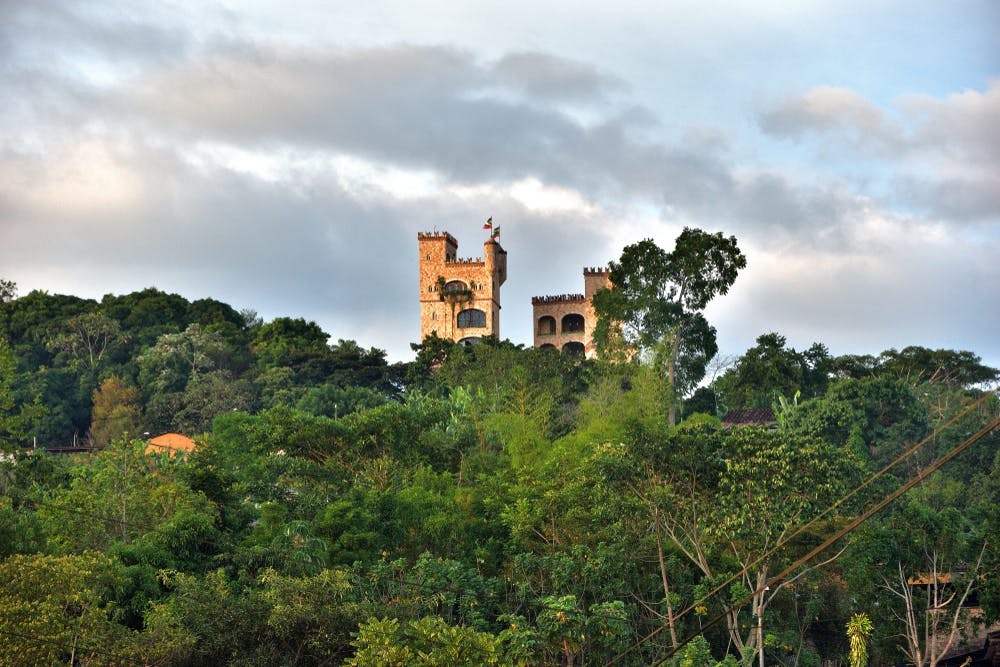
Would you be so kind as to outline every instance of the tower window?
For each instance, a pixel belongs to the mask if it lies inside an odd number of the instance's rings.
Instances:
[[[453,280],[447,282],[444,287],[444,292],[461,291],[468,291],[468,286],[463,281],[459,280]]]
[[[486,315],[484,311],[475,308],[463,310],[459,312],[457,318],[457,324],[458,328],[486,327]]]
[[[554,335],[556,332],[556,322],[554,317],[550,316],[544,316],[539,318],[538,323],[538,335]]]
[[[583,332],[585,327],[585,321],[583,316],[579,314],[568,314],[562,318],[562,333]]]

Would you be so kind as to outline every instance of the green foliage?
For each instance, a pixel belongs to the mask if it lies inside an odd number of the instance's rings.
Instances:
[[[698,635],[688,642],[681,653],[678,665],[680,667],[713,667],[716,663],[712,656],[710,647],[708,642],[702,635]]]
[[[352,634],[363,619],[364,607],[359,600],[349,573],[343,570],[324,569],[309,577],[292,577],[280,575],[273,571],[266,571],[260,578],[262,599],[267,603],[269,610],[266,623],[269,634],[273,635],[278,651],[281,655],[296,656],[301,664],[327,664],[331,661],[345,659],[350,653]]]
[[[428,616],[402,625],[395,618],[381,619],[373,618],[361,625],[353,645],[357,648],[357,653],[345,664],[352,667],[477,667],[502,664],[499,641],[492,635],[461,626],[450,626],[442,618]]]
[[[220,570],[205,573],[204,577],[169,571],[161,572],[162,585],[170,592],[168,596],[152,605],[146,616],[146,624],[152,634],[171,638],[172,663],[181,665],[240,664],[238,660],[257,655],[261,646],[258,638],[264,636],[269,612],[266,600],[243,590]]]
[[[777,334],[765,334],[728,372],[684,402],[684,422],[672,427],[667,379],[678,389],[702,373],[714,332],[689,317],[730,284],[742,257],[728,239],[687,231],[672,254],[645,247],[634,250],[624,292],[660,285],[646,352],[627,362],[583,361],[490,338],[471,349],[430,337],[417,347],[417,362],[389,367],[382,351],[330,339],[315,323],[283,317],[270,323],[211,299],[188,300],[152,289],[97,302],[36,292],[0,304],[0,433],[12,455],[0,459],[0,569],[0,632],[26,634],[20,654],[0,640],[3,664],[85,663],[198,665],[461,664],[606,664],[639,639],[670,624],[619,661],[624,665],[648,664],[721,610],[729,625],[705,630],[677,659],[690,667],[727,665],[757,655],[756,618],[763,614],[768,662],[809,666],[845,659],[849,646],[842,628],[860,607],[872,617],[871,660],[880,664],[899,658],[901,602],[885,587],[934,568],[947,573],[982,562],[976,583],[986,619],[1000,617],[995,548],[1000,524],[1000,436],[991,435],[847,539],[843,556],[745,604],[742,598],[849,519],[873,496],[862,494],[774,554],[768,550],[835,500],[865,473],[981,398],[990,372],[970,353],[905,348],[870,357],[832,359],[821,344],[798,353]],[[116,441],[140,430],[206,431],[187,461],[144,455],[142,444]],[[988,398],[896,473],[901,477],[950,449],[996,415],[996,398]],[[779,430],[720,429],[719,412],[735,401],[778,406]],[[87,431],[108,448],[98,454],[57,458],[16,445],[68,444]],[[710,589],[747,567],[719,599],[701,599]],[[933,602],[934,591],[921,586],[912,600]],[[683,324],[690,340],[664,341]]]
[[[120,378],[112,376],[104,381],[94,392],[93,401],[93,416],[91,422],[91,444],[97,447],[106,447],[114,440],[119,440],[129,435],[137,436],[142,433],[142,425],[140,394],[137,388],[126,385]]]
[[[873,625],[867,614],[859,613],[853,615],[846,625],[846,631],[850,644],[850,667],[865,667],[868,663],[868,642],[873,630]]]
[[[711,234],[695,229],[685,228],[669,253],[648,239],[626,247],[619,262],[610,262],[610,281],[615,287],[595,293],[593,303],[598,319],[593,338],[604,356],[627,358],[633,353],[651,352],[654,365],[666,379],[665,401],[669,406],[669,420],[672,425],[675,402],[690,391],[703,377],[708,363],[717,351],[715,331],[700,313],[715,296],[725,294],[746,262],[733,237],[725,238],[721,233]]]
[[[202,496],[192,491],[170,472],[170,459],[162,458],[155,463],[143,454],[144,443],[136,441],[130,443],[118,442],[95,456],[91,465],[74,468],[72,480],[68,487],[54,489],[38,511],[44,523],[51,547],[61,553],[73,553],[88,549],[102,550],[117,542],[130,543],[159,530],[165,532],[172,521],[179,521],[189,512],[208,514],[207,526],[214,525],[215,508]],[[152,474],[155,464],[157,474]],[[181,546],[175,542],[172,547]]]
[[[787,430],[808,434],[839,446],[847,446],[860,460],[868,462],[875,469],[882,467],[905,449],[907,445],[917,442],[927,433],[929,425],[927,409],[918,400],[912,388],[901,381],[886,377],[858,380],[844,380],[835,382],[824,396],[801,403],[796,410],[789,413],[786,422]]]
[[[6,303],[16,299],[17,293],[16,282],[0,278],[0,304]]]
[[[13,666],[30,666],[46,664],[70,664],[71,658],[80,664],[111,665],[141,660],[135,634],[113,621],[115,591],[123,584],[123,570],[104,555],[90,552],[79,555],[54,556],[34,555],[14,555],[0,563],[0,654],[0,663]]]
[[[807,351],[801,352],[786,346],[786,338],[776,333],[768,333],[758,337],[755,345],[736,361],[735,365],[714,381],[713,388],[726,408],[767,408],[782,397],[798,394],[807,399],[822,395],[826,391],[832,359],[824,345],[815,342]]]

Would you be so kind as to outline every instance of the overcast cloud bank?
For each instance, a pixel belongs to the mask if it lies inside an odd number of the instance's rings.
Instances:
[[[582,290],[581,269],[617,257],[624,245],[648,236],[667,246],[685,224],[737,235],[750,263],[746,272],[709,313],[725,352],[740,353],[761,333],[777,329],[799,348],[820,340],[838,354],[914,344],[971,349],[1000,365],[995,336],[1000,320],[1000,133],[1000,84],[994,68],[982,89],[961,87],[939,96],[916,90],[897,91],[886,104],[847,86],[818,81],[805,88],[789,82],[781,95],[747,93],[742,124],[733,125],[731,108],[715,116],[687,115],[679,99],[713,96],[714,72],[703,72],[704,90],[665,90],[664,106],[650,104],[649,82],[639,73],[611,69],[597,48],[589,59],[517,44],[480,51],[464,44],[421,43],[406,34],[381,44],[304,40],[297,42],[219,11],[208,24],[197,10],[170,14],[142,4],[125,13],[114,6],[53,3],[5,3],[0,10],[0,82],[9,101],[0,110],[0,273],[27,290],[36,288],[91,296],[155,286],[191,297],[212,296],[271,316],[288,315],[317,320],[332,336],[387,349],[393,359],[407,358],[418,333],[415,232],[443,228],[458,236],[464,256],[481,255],[481,220],[493,215],[510,256],[510,278],[503,291],[502,334],[524,344],[531,341],[530,296]]]

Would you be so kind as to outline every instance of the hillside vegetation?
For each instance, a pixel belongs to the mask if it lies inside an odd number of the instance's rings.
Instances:
[[[195,301],[151,289],[99,301],[36,292],[0,299],[0,645],[3,665],[650,665],[693,637],[669,662],[687,667],[754,664],[763,649],[764,665],[847,665],[862,647],[873,664],[917,663],[934,667],[949,637],[1000,618],[1000,435],[994,430],[872,519],[778,581],[771,578],[1000,414],[991,386],[999,377],[972,352],[911,347],[865,356],[832,356],[821,343],[797,352],[778,333],[767,333],[707,385],[667,378],[654,353],[606,364],[492,340],[467,349],[433,337],[416,346],[415,362],[389,365],[383,351],[330,337],[313,322],[283,317],[269,322],[209,298]],[[145,454],[145,437],[170,431],[193,435],[199,446],[187,459]],[[774,408],[775,428],[721,427],[720,418],[729,408]],[[842,497],[943,425],[924,446],[843,502]],[[97,447],[91,454],[52,456],[43,448],[75,443]],[[858,613],[870,623],[855,623],[851,641],[844,626]]]

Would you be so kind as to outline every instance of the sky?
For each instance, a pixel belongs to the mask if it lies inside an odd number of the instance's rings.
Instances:
[[[582,269],[617,259],[625,246],[649,237],[668,250],[685,225],[736,237],[748,263],[731,289],[706,309],[724,355],[740,355],[764,332],[780,332],[796,350],[821,341],[834,354],[869,354],[910,345],[969,350],[1000,367],[1000,3],[990,0],[799,0],[792,2],[734,0],[504,1],[177,0],[133,1],[8,0],[0,3],[0,278],[16,281],[20,294],[37,290],[95,298],[153,287],[194,299],[211,297],[271,319],[282,315],[316,321],[332,337],[386,350],[390,361],[410,360],[419,335],[417,232],[448,231],[459,240],[459,256],[481,257],[485,219],[492,216],[508,254],[508,279],[501,291],[501,336],[526,345],[532,342],[531,296],[583,292]]]

